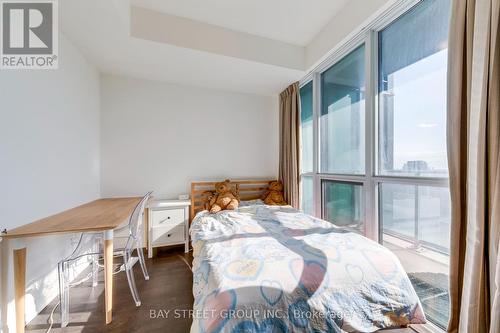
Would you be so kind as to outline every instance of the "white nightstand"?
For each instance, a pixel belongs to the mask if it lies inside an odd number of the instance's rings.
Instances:
[[[156,200],[149,203],[148,208],[149,212],[148,217],[148,257],[152,259],[153,253],[153,248],[175,245],[185,244],[185,252],[189,252],[189,236],[188,232],[189,224],[189,207],[191,203],[189,200]]]

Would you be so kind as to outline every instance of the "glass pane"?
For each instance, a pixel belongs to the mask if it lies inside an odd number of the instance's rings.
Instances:
[[[320,122],[320,159],[321,171],[326,173],[347,174],[364,174],[365,134],[365,48],[363,44],[330,68],[321,75],[321,82],[322,102]]]
[[[450,0],[427,0],[422,2],[379,33],[379,172],[384,175],[436,176],[447,177],[446,130],[447,54],[448,24],[450,13]]]
[[[442,328],[446,327],[449,315],[448,275],[449,270],[450,228],[450,200],[448,188],[415,185],[389,184],[383,183],[379,188],[380,221],[383,245],[389,248],[397,255],[409,276],[421,301],[428,319]]]
[[[358,233],[364,234],[364,216],[362,190],[362,185],[358,184],[325,180],[322,182],[323,194],[322,201],[323,213],[323,218],[338,226],[347,228]]]
[[[300,89],[301,107],[300,115],[301,115],[301,173],[313,172],[313,85],[311,81]]]
[[[304,212],[305,213],[310,215],[314,215],[313,194],[313,177],[311,176],[302,176],[301,179],[301,208]]]
[[[388,234],[411,238],[415,236],[415,202],[416,186],[409,186],[397,184],[383,184],[380,200],[381,205],[380,212],[383,222],[383,230],[384,234]]]
[[[432,247],[449,254],[450,248],[450,240],[451,206],[449,188],[438,187],[418,186],[418,206],[419,211],[418,220],[418,239],[427,246]]]

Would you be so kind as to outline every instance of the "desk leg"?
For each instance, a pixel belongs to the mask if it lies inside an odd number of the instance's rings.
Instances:
[[[113,293],[113,230],[108,230],[104,232],[104,262],[105,284],[105,308],[106,324],[111,323],[112,319],[112,309],[113,301],[112,297]]]
[[[26,248],[24,247],[18,249],[14,249],[13,254],[14,277],[15,299],[16,323],[16,333],[25,333],[25,306],[26,272]]]

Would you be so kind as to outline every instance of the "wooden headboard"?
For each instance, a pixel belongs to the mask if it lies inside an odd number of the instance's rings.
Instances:
[[[270,182],[275,180],[231,180],[231,184],[235,190],[239,193],[241,200],[247,200],[260,199],[267,189]],[[191,182],[191,195],[190,218],[190,222],[198,212],[204,210],[205,201],[202,194],[207,191],[215,191],[214,185],[218,182],[216,181],[202,181],[200,182]]]

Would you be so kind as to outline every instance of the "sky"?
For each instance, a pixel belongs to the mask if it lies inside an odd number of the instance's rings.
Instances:
[[[401,169],[406,161],[415,160],[425,160],[432,169],[447,171],[446,138],[446,114],[447,50],[445,49],[399,70],[392,74],[394,85],[392,91],[394,95],[394,165],[395,169]]]

